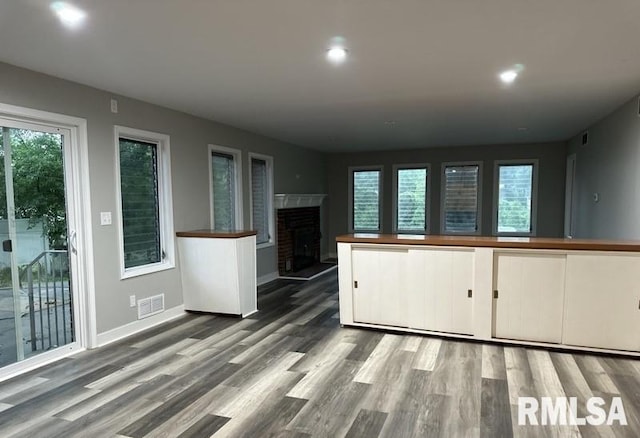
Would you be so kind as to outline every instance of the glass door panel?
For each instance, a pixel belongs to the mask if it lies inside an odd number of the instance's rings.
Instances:
[[[0,239],[2,246],[0,253],[0,367],[73,342],[75,337],[73,321],[73,300],[68,249],[68,236],[64,161],[65,131],[56,129],[38,129],[17,123],[0,126],[2,134],[0,145]]]

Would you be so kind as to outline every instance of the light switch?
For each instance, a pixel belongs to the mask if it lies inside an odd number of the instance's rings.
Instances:
[[[111,225],[112,223],[112,221],[111,212],[102,212],[100,213],[101,225]]]
[[[118,113],[118,101],[115,99],[111,99],[110,104],[110,108],[112,113]]]

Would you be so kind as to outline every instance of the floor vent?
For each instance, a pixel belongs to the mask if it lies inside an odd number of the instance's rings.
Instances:
[[[164,294],[158,295],[139,300],[138,303],[138,319],[142,319],[162,312],[164,311]]]

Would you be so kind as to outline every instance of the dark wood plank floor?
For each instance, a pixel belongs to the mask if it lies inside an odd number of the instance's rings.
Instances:
[[[0,384],[0,437],[35,437],[283,437],[475,437],[640,436],[640,361],[629,359],[555,352],[345,328],[339,326],[336,272],[308,282],[278,281],[260,288],[259,313],[245,320],[216,316],[192,314],[104,348],[80,354]],[[593,394],[607,399],[621,395],[629,424],[625,427],[517,426],[517,396],[577,396],[581,404]]]

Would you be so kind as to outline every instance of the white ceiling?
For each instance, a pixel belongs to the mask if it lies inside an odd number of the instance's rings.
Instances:
[[[303,146],[329,151],[409,148],[446,145],[520,143],[566,140],[640,91],[640,58],[639,54],[640,0],[107,0],[76,0],[72,2],[89,13],[84,27],[74,31],[64,28],[53,16],[45,0],[1,0],[0,5],[0,60],[135,98],[191,113]],[[335,36],[343,36],[350,53],[347,63],[338,67],[327,63],[323,55]],[[496,74],[518,62],[526,67],[514,86],[504,87]]]

